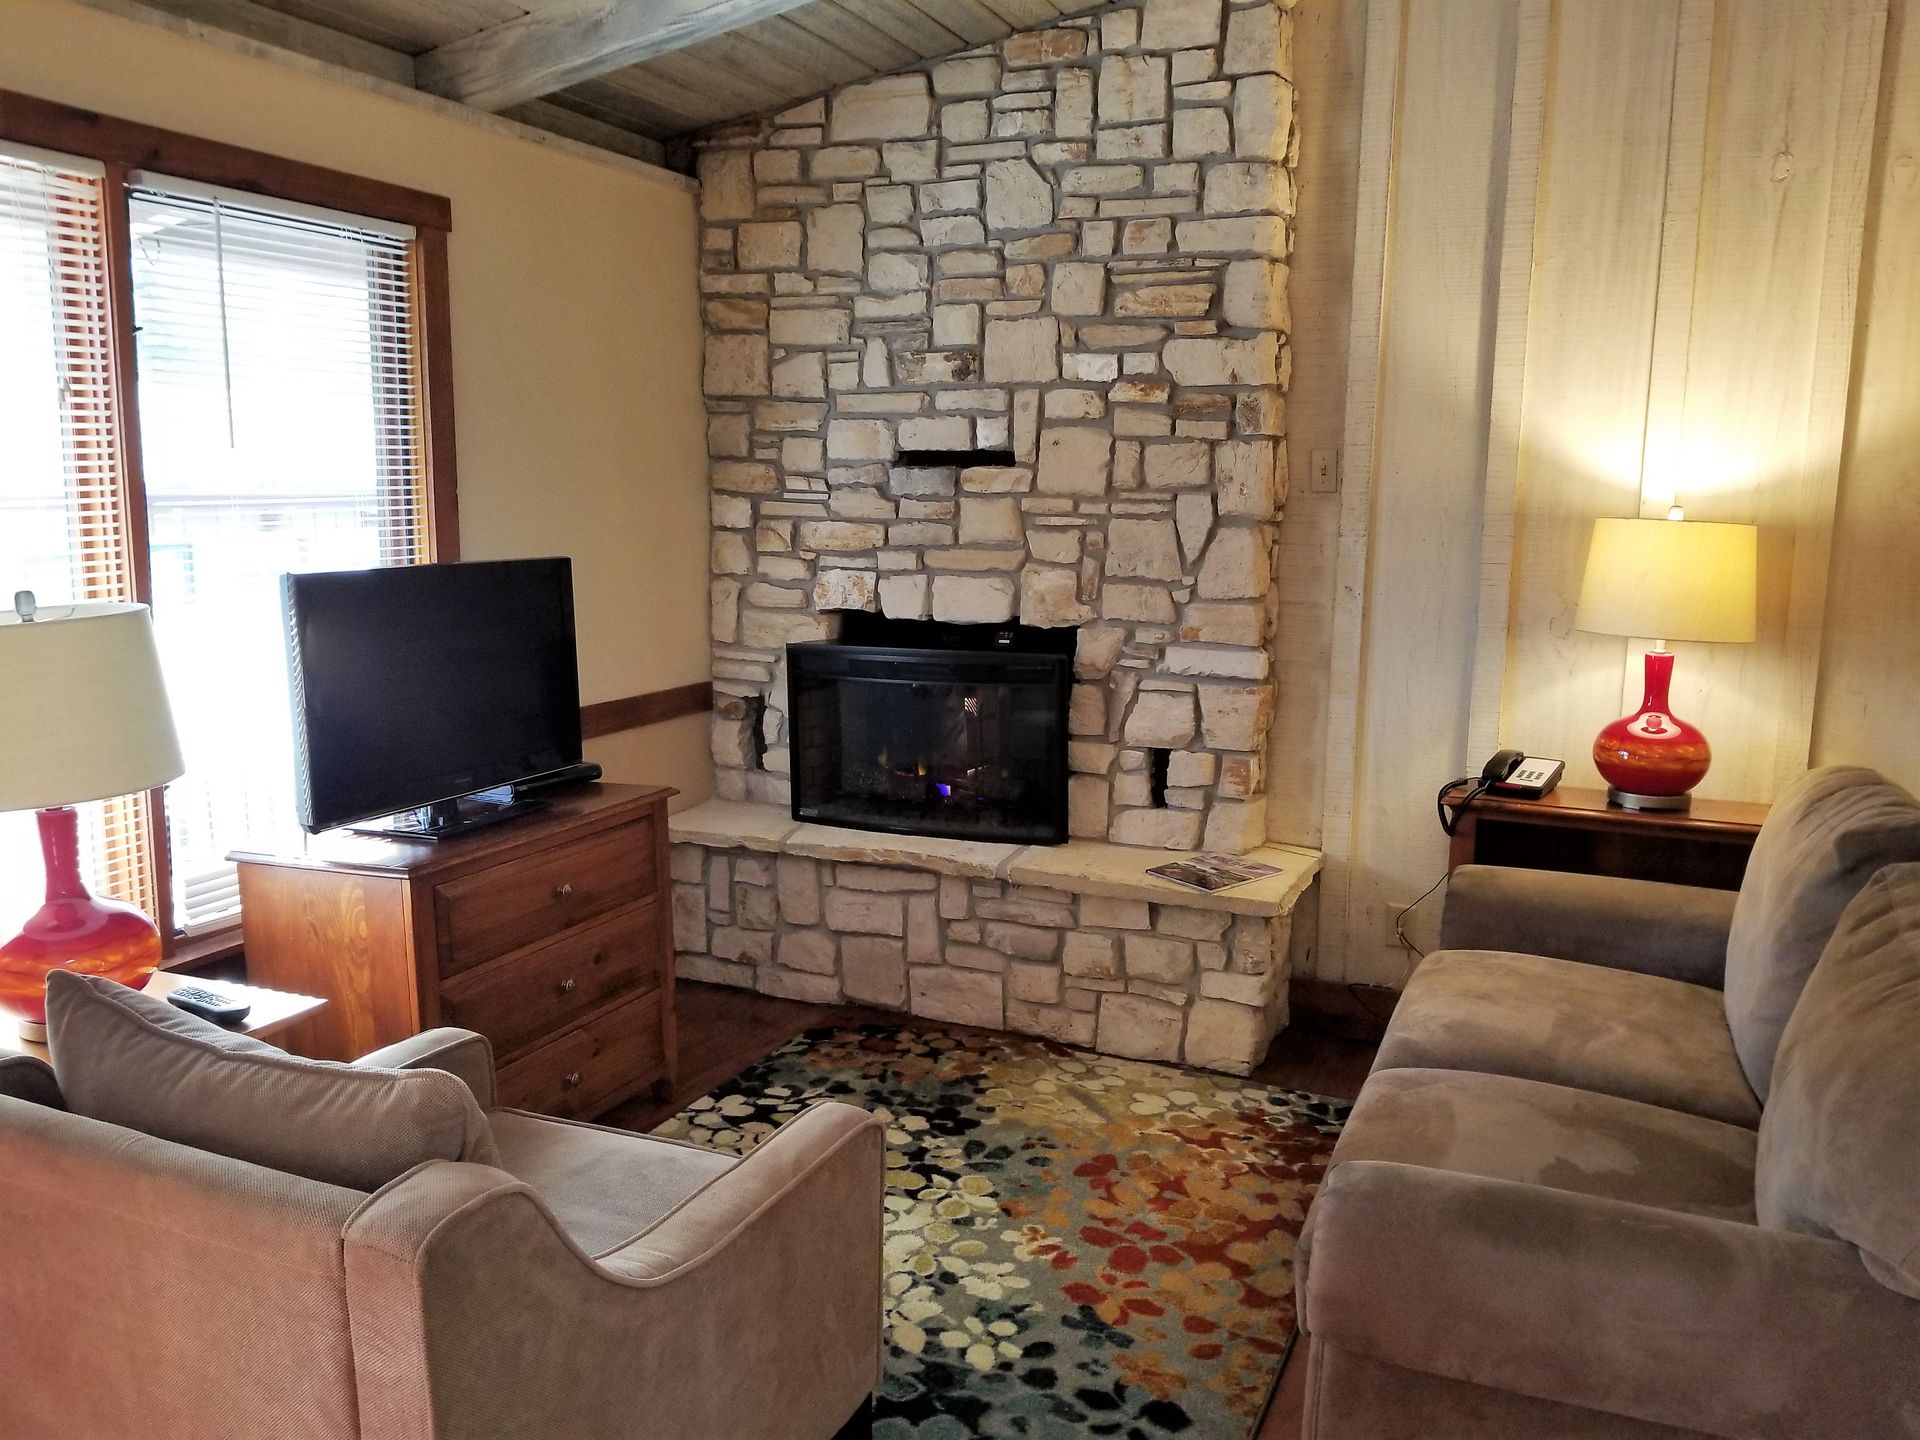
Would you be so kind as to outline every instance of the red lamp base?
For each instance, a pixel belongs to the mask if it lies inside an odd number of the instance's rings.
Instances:
[[[1645,692],[1639,710],[1604,727],[1596,738],[1592,752],[1596,767],[1609,786],[1609,800],[1626,808],[1657,810],[1682,810],[1690,806],[1689,792],[1706,776],[1712,753],[1701,730],[1670,713],[1669,694],[1674,655],[1666,651],[1649,651],[1645,657]]]
[[[46,901],[28,921],[21,933],[0,947],[0,1008],[17,1018],[23,1039],[45,1041],[45,976],[56,967],[98,975],[139,989],[162,961],[159,931],[143,912],[124,903],[96,898],[88,892],[78,870],[77,813],[69,807],[40,810],[37,817],[47,877]]]

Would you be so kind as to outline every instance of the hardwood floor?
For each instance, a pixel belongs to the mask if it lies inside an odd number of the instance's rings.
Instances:
[[[679,981],[675,986],[680,1070],[671,1097],[661,1102],[643,1096],[600,1117],[600,1123],[646,1131],[807,1029],[840,1024],[911,1023],[910,1016],[856,1006],[825,1007],[718,986]],[[1357,1095],[1375,1053],[1373,1044],[1320,1033],[1295,1024],[1281,1033],[1253,1078],[1265,1083],[1350,1100]],[[1291,1358],[1255,1440],[1297,1440],[1301,1434],[1307,1357],[1304,1340]]]

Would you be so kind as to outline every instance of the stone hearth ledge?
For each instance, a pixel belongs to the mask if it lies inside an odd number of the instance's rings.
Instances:
[[[1289,916],[1321,868],[1321,853],[1304,847],[1266,845],[1236,858],[1276,866],[1278,874],[1224,891],[1203,893],[1145,873],[1149,868],[1189,859],[1200,852],[1178,852],[1081,839],[1054,846],[1027,846],[872,832],[795,821],[788,810],[775,805],[713,800],[670,817],[671,843],[802,856],[813,859],[901,867],[970,878],[998,879],[1065,892],[1265,918]]]

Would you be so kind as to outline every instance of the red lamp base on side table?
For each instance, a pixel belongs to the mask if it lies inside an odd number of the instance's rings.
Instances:
[[[1658,649],[1645,654],[1645,692],[1638,711],[1608,724],[1597,736],[1592,750],[1595,765],[1609,786],[1609,800],[1626,808],[1649,810],[1683,810],[1690,806],[1689,792],[1707,775],[1712,754],[1702,731],[1671,714],[1669,696],[1674,654]]]
[[[87,889],[79,873],[77,815],[70,806],[38,811],[37,818],[46,870],[46,900],[18,936],[0,946],[0,1008],[17,1018],[23,1039],[45,1041],[45,977],[51,969],[62,968],[105,977],[136,988],[142,987],[162,960],[162,947],[157,928],[142,911],[119,902],[95,898]]]

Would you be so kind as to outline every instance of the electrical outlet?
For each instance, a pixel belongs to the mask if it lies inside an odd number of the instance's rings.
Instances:
[[[1403,901],[1388,902],[1384,912],[1382,942],[1388,945],[1398,947],[1408,942],[1402,936],[1399,917],[1409,902]]]
[[[1329,494],[1337,493],[1339,486],[1339,451],[1336,447],[1311,450],[1310,459],[1310,493]]]

